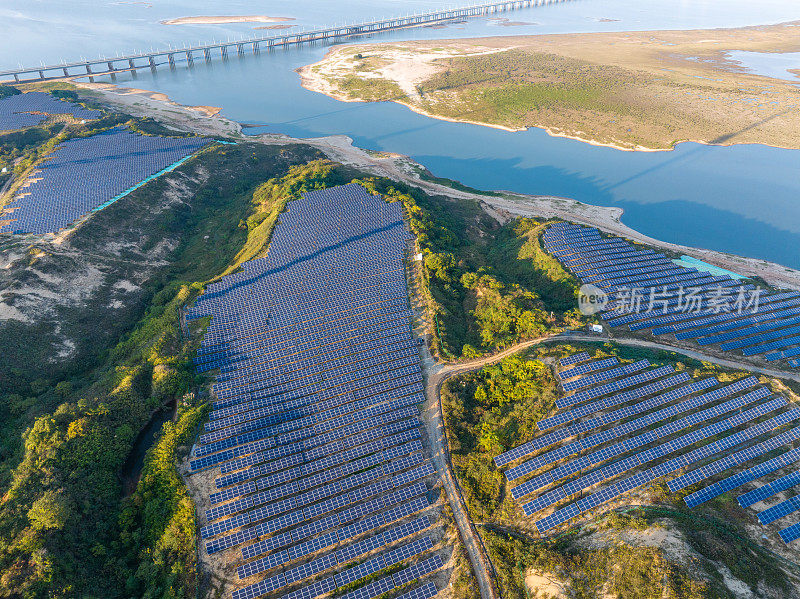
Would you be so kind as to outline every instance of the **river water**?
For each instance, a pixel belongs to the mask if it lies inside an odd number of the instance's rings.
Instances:
[[[196,63],[194,68],[139,73],[135,86],[164,92],[180,103],[219,106],[228,118],[259,125],[254,132],[277,132],[299,137],[347,134],[361,147],[407,154],[440,176],[456,179],[474,187],[563,196],[591,204],[623,207],[623,222],[644,233],[663,240],[772,260],[800,268],[800,152],[757,145],[709,146],[683,142],[672,152],[625,152],[547,135],[544,131],[508,132],[479,126],[433,120],[391,103],[342,103],[301,88],[295,68],[320,60],[330,46],[321,44],[209,64]],[[254,29],[267,23],[220,25],[162,25],[160,20],[193,15],[257,14],[294,18],[294,29],[340,24],[450,6],[454,3],[429,0],[361,0],[344,2],[327,0],[264,1],[215,3],[208,0],[160,2],[29,1],[9,0],[0,9],[5,31],[0,38],[0,68],[79,58],[130,51],[273,33]],[[728,27],[774,23],[800,19],[800,3],[788,0],[575,0],[562,4],[516,11],[499,16],[529,25],[503,26],[496,20],[482,17],[441,29],[426,27],[378,35],[370,41],[385,41],[550,33]]]

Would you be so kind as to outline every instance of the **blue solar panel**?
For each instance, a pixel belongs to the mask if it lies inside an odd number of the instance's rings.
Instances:
[[[720,398],[719,393],[713,393],[682,402],[666,409],[651,413],[644,417],[629,421],[612,429],[591,435],[548,452],[541,454],[517,467],[508,470],[506,476],[509,481],[531,473],[545,466],[570,456],[649,426],[688,410],[697,408],[706,403]],[[673,401],[717,384],[717,379],[705,379],[661,395],[641,403],[607,415],[609,421],[614,421],[622,417],[631,416],[641,411],[645,411]]]
[[[588,373],[598,370],[609,368],[618,364],[618,360],[613,357],[604,359],[596,360],[580,364],[568,369],[561,370],[558,374],[560,379],[564,380]]]
[[[800,497],[794,496],[758,513],[757,515],[759,522],[763,525],[767,525],[788,515],[796,511],[800,510]]]
[[[768,498],[778,493],[789,489],[800,484],[800,471],[795,471],[779,478],[767,484],[757,488],[738,497],[738,501],[741,507],[750,507],[756,503]]]
[[[38,125],[44,121],[49,115],[62,114],[68,114],[77,119],[96,119],[103,115],[99,110],[87,109],[78,104],[58,99],[48,93],[40,92],[30,92],[9,96],[0,101],[0,131],[6,131],[20,129]]]
[[[117,128],[89,137],[72,139],[57,145],[46,161],[39,165],[22,192],[16,194],[0,215],[0,232],[13,233],[44,233],[55,232],[70,224],[78,218],[111,202],[142,181],[170,166],[208,144],[209,140],[198,138],[169,138],[139,135],[123,129]]]
[[[779,534],[782,540],[787,544],[799,538],[800,538],[800,523],[797,523],[779,531]]]
[[[241,270],[209,285],[186,317],[212,316],[196,361],[199,369],[220,369],[213,388],[214,410],[192,454],[192,469],[219,467],[220,472],[202,533],[209,553],[241,545],[245,562],[238,567],[240,577],[268,576],[238,591],[237,599],[256,596],[302,581],[430,526],[425,516],[398,526],[393,523],[428,507],[426,477],[434,474],[433,464],[422,457],[417,404],[422,401],[422,379],[415,344],[410,332],[404,264],[406,241],[400,206],[383,202],[354,184],[327,191],[308,192],[282,216],[265,257],[244,264]],[[362,577],[433,548],[427,536],[392,549],[348,575]],[[337,587],[333,575],[290,593],[287,597],[310,599]],[[358,589],[361,597],[395,588],[390,576]],[[351,543],[351,539],[385,525],[392,527],[370,538]],[[288,563],[319,553],[314,559],[288,568]]]
[[[685,500],[689,507],[693,507],[730,491],[744,484],[788,465],[800,459],[800,449],[793,449],[779,456],[728,477],[687,496]],[[755,449],[752,456],[755,457]]]
[[[559,363],[562,368],[571,365],[587,360],[590,358],[589,354],[586,352],[580,352],[560,359]]]
[[[701,467],[668,482],[671,491],[675,492],[714,475],[758,457],[785,444],[800,438],[800,427],[798,427],[772,437],[768,440],[754,445],[743,450],[732,453],[723,458]],[[800,418],[800,410],[785,412],[786,417]],[[789,420],[780,419],[779,423],[784,424]],[[696,505],[697,499],[692,504]]]
[[[650,380],[652,376],[651,371],[646,371],[635,375],[586,389],[565,397],[560,398],[555,402],[559,408],[564,408],[620,390],[633,386],[645,381]],[[607,372],[613,374],[610,376],[619,376],[642,369],[649,365],[649,361],[645,359]],[[539,428],[543,428],[540,424]]]
[[[645,359],[635,363],[625,365],[615,368],[594,373],[578,379],[564,382],[562,385],[565,391],[571,391],[584,388],[588,386],[614,378],[622,376],[643,368],[649,365],[649,361]]]
[[[523,506],[525,513],[530,515],[570,495],[596,484],[617,476],[639,465],[644,465],[653,460],[688,447],[706,438],[718,435],[787,405],[786,399],[778,397],[726,419],[693,431],[659,446],[636,454],[571,481],[560,488],[549,492]],[[796,419],[800,413],[800,409],[785,412],[720,440],[713,442],[663,463],[652,469],[641,472],[628,479],[623,480],[579,500],[569,506],[560,509],[536,523],[538,530],[543,532],[646,482],[674,471],[759,436],[776,427]],[[705,417],[692,414],[699,422]],[[736,406],[730,404],[729,409]]]

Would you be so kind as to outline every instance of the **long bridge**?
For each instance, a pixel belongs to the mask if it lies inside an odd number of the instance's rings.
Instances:
[[[158,66],[168,64],[171,69],[175,68],[177,62],[185,62],[190,68],[196,59],[208,62],[217,56],[225,61],[230,55],[243,56],[250,53],[257,54],[263,49],[269,50],[308,43],[367,35],[388,31],[498,13],[518,9],[561,3],[570,0],[510,0],[469,6],[402,17],[295,33],[200,45],[178,49],[176,48],[105,58],[11,70],[0,71],[0,82],[31,82],[74,77],[90,77],[136,71],[140,69],[156,70]]]

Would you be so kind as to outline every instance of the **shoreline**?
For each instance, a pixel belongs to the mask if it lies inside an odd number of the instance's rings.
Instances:
[[[675,146],[667,148],[650,148],[639,146],[631,148],[559,132],[549,127],[542,125],[534,125],[527,127],[513,127],[479,121],[449,117],[433,114],[420,107],[401,100],[392,99],[388,101],[405,107],[411,111],[426,117],[446,122],[467,124],[491,128],[513,133],[520,133],[535,129],[544,130],[550,137],[558,137],[578,141],[599,147],[607,147],[626,152],[665,152],[674,150]],[[349,98],[341,95],[329,89],[325,89],[319,78],[315,78],[307,75],[306,70],[310,71],[311,67],[318,65],[323,61],[297,68],[295,72],[300,76],[302,88],[321,94],[338,101],[356,103],[369,103],[372,101]],[[678,143],[692,142],[697,143],[705,143],[692,140],[682,140]],[[338,51],[338,49],[332,49],[328,54]]]
[[[760,277],[772,286],[800,290],[800,270],[759,258],[746,257],[711,249],[680,245],[649,237],[621,222],[624,210],[618,207],[596,206],[568,198],[544,195],[534,195],[498,190],[503,196],[490,196],[456,189],[421,178],[419,173],[427,170],[425,166],[404,155],[386,152],[378,154],[356,147],[349,136],[340,135],[312,138],[294,138],[286,135],[265,133],[255,136],[247,136],[242,133],[242,125],[218,113],[208,116],[204,115],[194,107],[178,104],[163,94],[144,90],[124,93],[114,92],[115,84],[79,84],[75,86],[90,92],[98,99],[129,113],[155,118],[178,130],[205,135],[238,139],[273,145],[284,145],[299,143],[310,145],[325,153],[330,159],[355,167],[379,176],[385,176],[408,184],[433,194],[478,201],[487,212],[499,221],[517,216],[540,218],[557,218],[596,227],[602,231],[665,250],[685,254],[748,277]]]
[[[794,139],[785,135],[719,136],[716,130],[685,128],[676,136],[639,143],[617,139],[612,130],[601,137],[583,130],[565,132],[563,123],[538,114],[523,124],[504,124],[438,114],[423,106],[418,89],[435,74],[448,69],[439,62],[443,59],[492,54],[524,48],[531,52],[544,52],[566,59],[577,57],[603,68],[617,68],[620,64],[620,50],[626,43],[634,47],[645,33],[666,37],[670,35],[678,36],[672,43],[650,36],[651,46],[641,51],[648,59],[635,71],[662,80],[664,71],[676,73],[673,85],[700,78],[712,61],[688,62],[689,54],[706,55],[695,46],[710,41],[729,50],[710,49],[711,54],[733,50],[743,43],[741,37],[751,32],[768,30],[766,35],[793,33],[800,25],[798,20],[770,25],[736,28],[595,33],[589,44],[608,44],[608,55],[586,57],[575,50],[575,34],[541,34],[466,38],[435,40],[440,47],[430,48],[433,43],[418,41],[398,46],[397,42],[352,43],[330,49],[320,60],[296,69],[304,88],[340,101],[389,101],[403,106],[420,115],[443,121],[477,125],[512,132],[540,129],[552,137],[561,137],[600,147],[607,147],[622,151],[649,152],[673,151],[679,144],[688,142],[717,147],[754,144],[781,149],[800,149]],[[731,103],[744,101],[730,95],[731,85],[739,91],[744,84],[751,95],[759,95],[761,87],[773,88],[779,82],[771,77],[728,67],[721,70],[733,76],[715,89],[710,99]],[[367,82],[373,78],[395,84],[406,94],[402,97],[363,100],[357,90],[352,97],[339,85],[349,77],[358,77]],[[693,41],[691,36],[704,35],[713,31],[727,34],[731,39]],[[352,52],[358,52],[357,58],[378,59],[378,66],[364,67],[364,63],[351,64]],[[772,119],[760,115],[755,125],[746,122],[737,131],[749,131]],[[793,91],[792,82],[782,82],[781,99],[789,101]],[[719,116],[718,103],[701,108]],[[669,54],[669,46],[680,45],[683,53]],[[750,43],[759,48],[767,42],[758,39]],[[590,130],[597,124],[589,122]],[[763,106],[757,102],[756,110]],[[742,125],[734,121],[731,126]]]

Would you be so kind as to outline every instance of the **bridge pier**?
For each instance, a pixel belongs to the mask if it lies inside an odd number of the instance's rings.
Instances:
[[[157,68],[156,64],[154,60],[154,57],[152,55],[148,57],[149,65],[152,72],[156,72]]]
[[[62,69],[64,77],[69,77],[68,69],[65,67],[63,68]]]
[[[14,78],[15,82],[19,82],[19,77],[17,73],[14,73]]]
[[[204,59],[206,62],[210,62],[211,61],[211,57],[210,50],[205,48],[203,50]]]
[[[225,46],[221,46],[220,49],[221,56],[223,60],[227,60],[228,56],[227,51],[227,47]]]
[[[173,70],[175,69],[175,65],[174,54],[170,53],[167,55],[168,59],[169,67],[172,71]]]
[[[253,43],[253,54],[255,55],[260,54],[260,46],[258,41],[257,41]]]
[[[88,63],[85,65],[86,73],[88,74],[92,74],[92,71],[90,66]]]
[[[243,44],[238,44],[237,47],[237,53],[240,57],[244,55],[244,51]]]
[[[186,51],[187,66],[192,67],[194,64],[192,52],[189,50],[190,51]]]
[[[39,70],[38,72],[41,80],[44,80],[45,78],[43,70]]]

